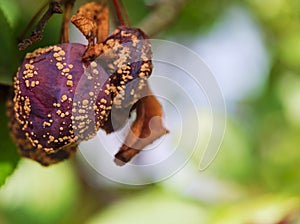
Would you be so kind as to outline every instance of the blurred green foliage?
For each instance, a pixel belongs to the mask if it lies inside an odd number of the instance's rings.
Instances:
[[[207,1],[191,0],[186,2],[185,6],[179,14],[177,18],[178,18],[174,23],[169,26],[166,32],[169,35],[175,34],[178,35],[187,36],[195,34],[199,34],[199,32],[204,32],[209,30],[226,9],[231,6],[237,1],[233,0],[217,0]]]
[[[207,215],[205,209],[199,205],[175,194],[169,193],[160,189],[155,189],[148,192],[143,192],[131,198],[117,203],[90,219],[87,223],[92,224],[98,224],[96,223],[106,224],[115,223],[113,224],[133,223],[137,223],[141,222],[145,224],[159,223],[170,223],[184,223],[188,220],[189,224],[207,223]],[[179,211],[181,212],[174,212]]]
[[[0,160],[0,186],[4,184],[7,176],[9,176],[14,170],[16,166],[19,159],[19,156],[17,152],[17,149],[14,143],[11,139],[9,134],[8,121],[7,117],[6,116],[6,108],[5,104],[0,102],[0,122],[1,126],[0,133],[0,155],[1,153]]]
[[[0,210],[1,208],[0,218],[6,219],[7,216],[10,223],[24,223],[24,219],[26,223],[39,224],[44,224],[57,223],[72,210],[75,201],[76,203],[79,188],[78,187],[77,179],[69,163],[63,163],[47,168],[43,167],[39,164],[24,160],[19,165],[14,175],[8,180],[6,185],[2,189],[0,193]]]
[[[243,192],[238,200],[222,200],[212,203],[205,203],[195,195],[191,200],[184,192],[171,193],[168,185],[160,184],[146,187],[137,194],[135,189],[118,190],[112,189],[94,189],[78,177],[81,173],[76,163],[67,162],[48,168],[44,168],[32,162],[22,160],[14,175],[6,181],[7,176],[13,172],[19,160],[15,147],[9,137],[4,103],[0,104],[0,173],[0,185],[7,183],[0,189],[0,223],[43,223],[172,223],[230,223],[295,223],[299,220],[300,198],[300,173],[298,169],[300,162],[300,103],[300,1],[292,0],[247,0],[243,1],[229,0],[189,0],[174,22],[161,35],[169,39],[172,35],[194,38],[210,30],[223,13],[233,5],[237,5],[248,10],[256,21],[261,31],[272,62],[264,90],[260,96],[246,98],[237,105],[241,112],[229,115],[227,128],[223,145],[215,161],[206,173],[219,180],[233,185]],[[10,83],[25,53],[17,51],[17,40],[26,25],[42,3],[37,4],[32,0],[0,0],[1,53],[0,58],[0,83]],[[138,24],[152,9],[146,1],[124,0],[132,25]],[[30,51],[40,46],[55,44],[58,39],[61,17],[56,14],[45,27],[44,40],[27,49]],[[115,195],[106,200],[99,200],[110,194]],[[192,185],[192,181],[185,184]],[[85,1],[81,0],[77,5]]]
[[[298,223],[297,217],[295,215],[300,208],[299,199],[295,197],[288,197],[281,195],[265,195],[260,197],[241,202],[236,203],[235,205],[221,208],[215,210],[216,214],[212,217],[215,217],[207,223],[220,224],[227,224],[256,223]]]
[[[5,84],[10,83],[12,82],[12,78],[16,71],[19,62],[18,59],[18,52],[16,46],[16,39],[14,33],[13,35],[13,31],[16,18],[15,16],[8,17],[5,15],[11,15],[11,13],[8,13],[4,14],[3,7],[1,7],[0,10],[0,26],[2,29],[2,34],[0,35],[1,49],[2,52],[0,56],[0,83],[4,83]]]

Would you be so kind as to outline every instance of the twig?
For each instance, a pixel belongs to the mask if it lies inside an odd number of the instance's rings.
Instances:
[[[33,25],[34,23],[41,14],[45,9],[49,3],[47,2],[45,2],[35,15],[34,15],[26,27],[24,31],[20,37],[18,39],[19,43],[20,42],[24,39],[26,34],[27,34],[29,30]]]
[[[56,13],[60,14],[63,12],[61,8],[61,5],[59,0],[52,0],[49,4],[48,10],[46,12],[40,20],[37,25],[35,29],[33,30],[31,35],[29,39],[24,39],[18,46],[19,50],[23,50],[34,43],[42,39],[42,34],[45,26],[48,21],[54,13]]]
[[[140,23],[138,26],[140,28],[149,36],[154,36],[162,31],[171,23],[176,19],[176,17],[183,7],[188,0],[159,0],[153,12],[142,21]]]

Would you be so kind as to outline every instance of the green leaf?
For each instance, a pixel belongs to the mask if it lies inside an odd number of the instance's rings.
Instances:
[[[0,83],[3,84],[12,84],[13,77],[17,70],[18,65],[19,63],[18,57],[19,53],[17,49],[17,43],[16,38],[13,34],[13,31],[10,26],[2,10],[0,10],[0,24],[1,30],[0,41],[1,45],[0,60]]]
[[[17,152],[17,149],[13,141],[11,140],[9,132],[8,123],[8,119],[6,115],[6,107],[3,101],[0,105],[0,122],[1,126],[0,133],[0,186],[2,186],[5,182],[6,178],[11,174],[12,174],[17,164],[20,157],[19,156]]]
[[[74,204],[77,203],[77,196],[79,191],[77,178],[69,160],[50,167],[43,167],[37,163],[28,159],[22,159],[19,164],[18,167],[5,186],[3,186],[0,192],[0,216],[5,217],[0,222],[3,223],[23,223],[40,224],[65,223],[62,219],[72,211]]]
[[[13,0],[8,1],[4,0],[0,0],[0,11],[2,11],[9,24],[11,28],[15,27],[20,14],[20,10],[17,3]]]

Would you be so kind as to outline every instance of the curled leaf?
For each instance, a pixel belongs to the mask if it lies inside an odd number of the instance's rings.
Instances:
[[[115,156],[115,161],[117,165],[123,165],[129,161],[145,147],[150,144],[155,140],[168,133],[169,132],[163,125],[162,114],[163,116],[162,107],[156,98],[152,93],[147,82],[144,89],[146,96],[141,99],[137,102],[136,109],[137,114],[136,119],[132,124],[131,129],[119,151]]]
[[[109,17],[108,8],[106,5],[102,5],[96,2],[90,2],[80,7],[76,14],[72,16],[71,21],[82,33],[87,39],[89,41],[89,45],[93,43],[94,43],[95,38],[97,43],[103,42],[107,37],[109,33],[109,22],[108,15]]]

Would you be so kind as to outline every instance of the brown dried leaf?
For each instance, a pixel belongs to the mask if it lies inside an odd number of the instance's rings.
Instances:
[[[131,130],[128,134],[126,138],[124,143],[119,150],[119,151],[115,156],[115,161],[117,165],[123,165],[130,160],[145,147],[150,144],[155,140],[168,133],[169,131],[163,126],[162,117],[163,113],[162,111],[162,107],[156,98],[152,93],[148,85],[144,87],[147,92],[145,97],[139,100],[136,106],[137,115],[136,119],[132,125]]]
[[[77,14],[73,16],[72,15],[71,21],[82,33],[88,40],[88,38],[91,32],[95,29],[95,25],[94,21],[91,20],[86,18],[87,17],[83,16]]]
[[[88,40],[89,42],[89,46],[96,38],[96,42],[99,43],[105,40],[107,37],[109,33],[109,20],[108,16],[109,16],[108,8],[106,5],[102,5],[96,2],[91,2],[81,6],[75,15],[72,16],[71,21],[83,34]]]
[[[96,17],[97,29],[97,43],[101,43],[102,42],[108,37],[109,33],[109,14],[108,7],[106,6],[102,6],[102,9],[100,13],[99,11],[97,18]]]
[[[85,61],[92,61],[96,59],[94,58],[96,58],[101,54],[103,46],[104,45],[100,43],[98,44],[98,43],[91,45],[90,46],[89,44],[86,50],[82,56],[82,60]]]

